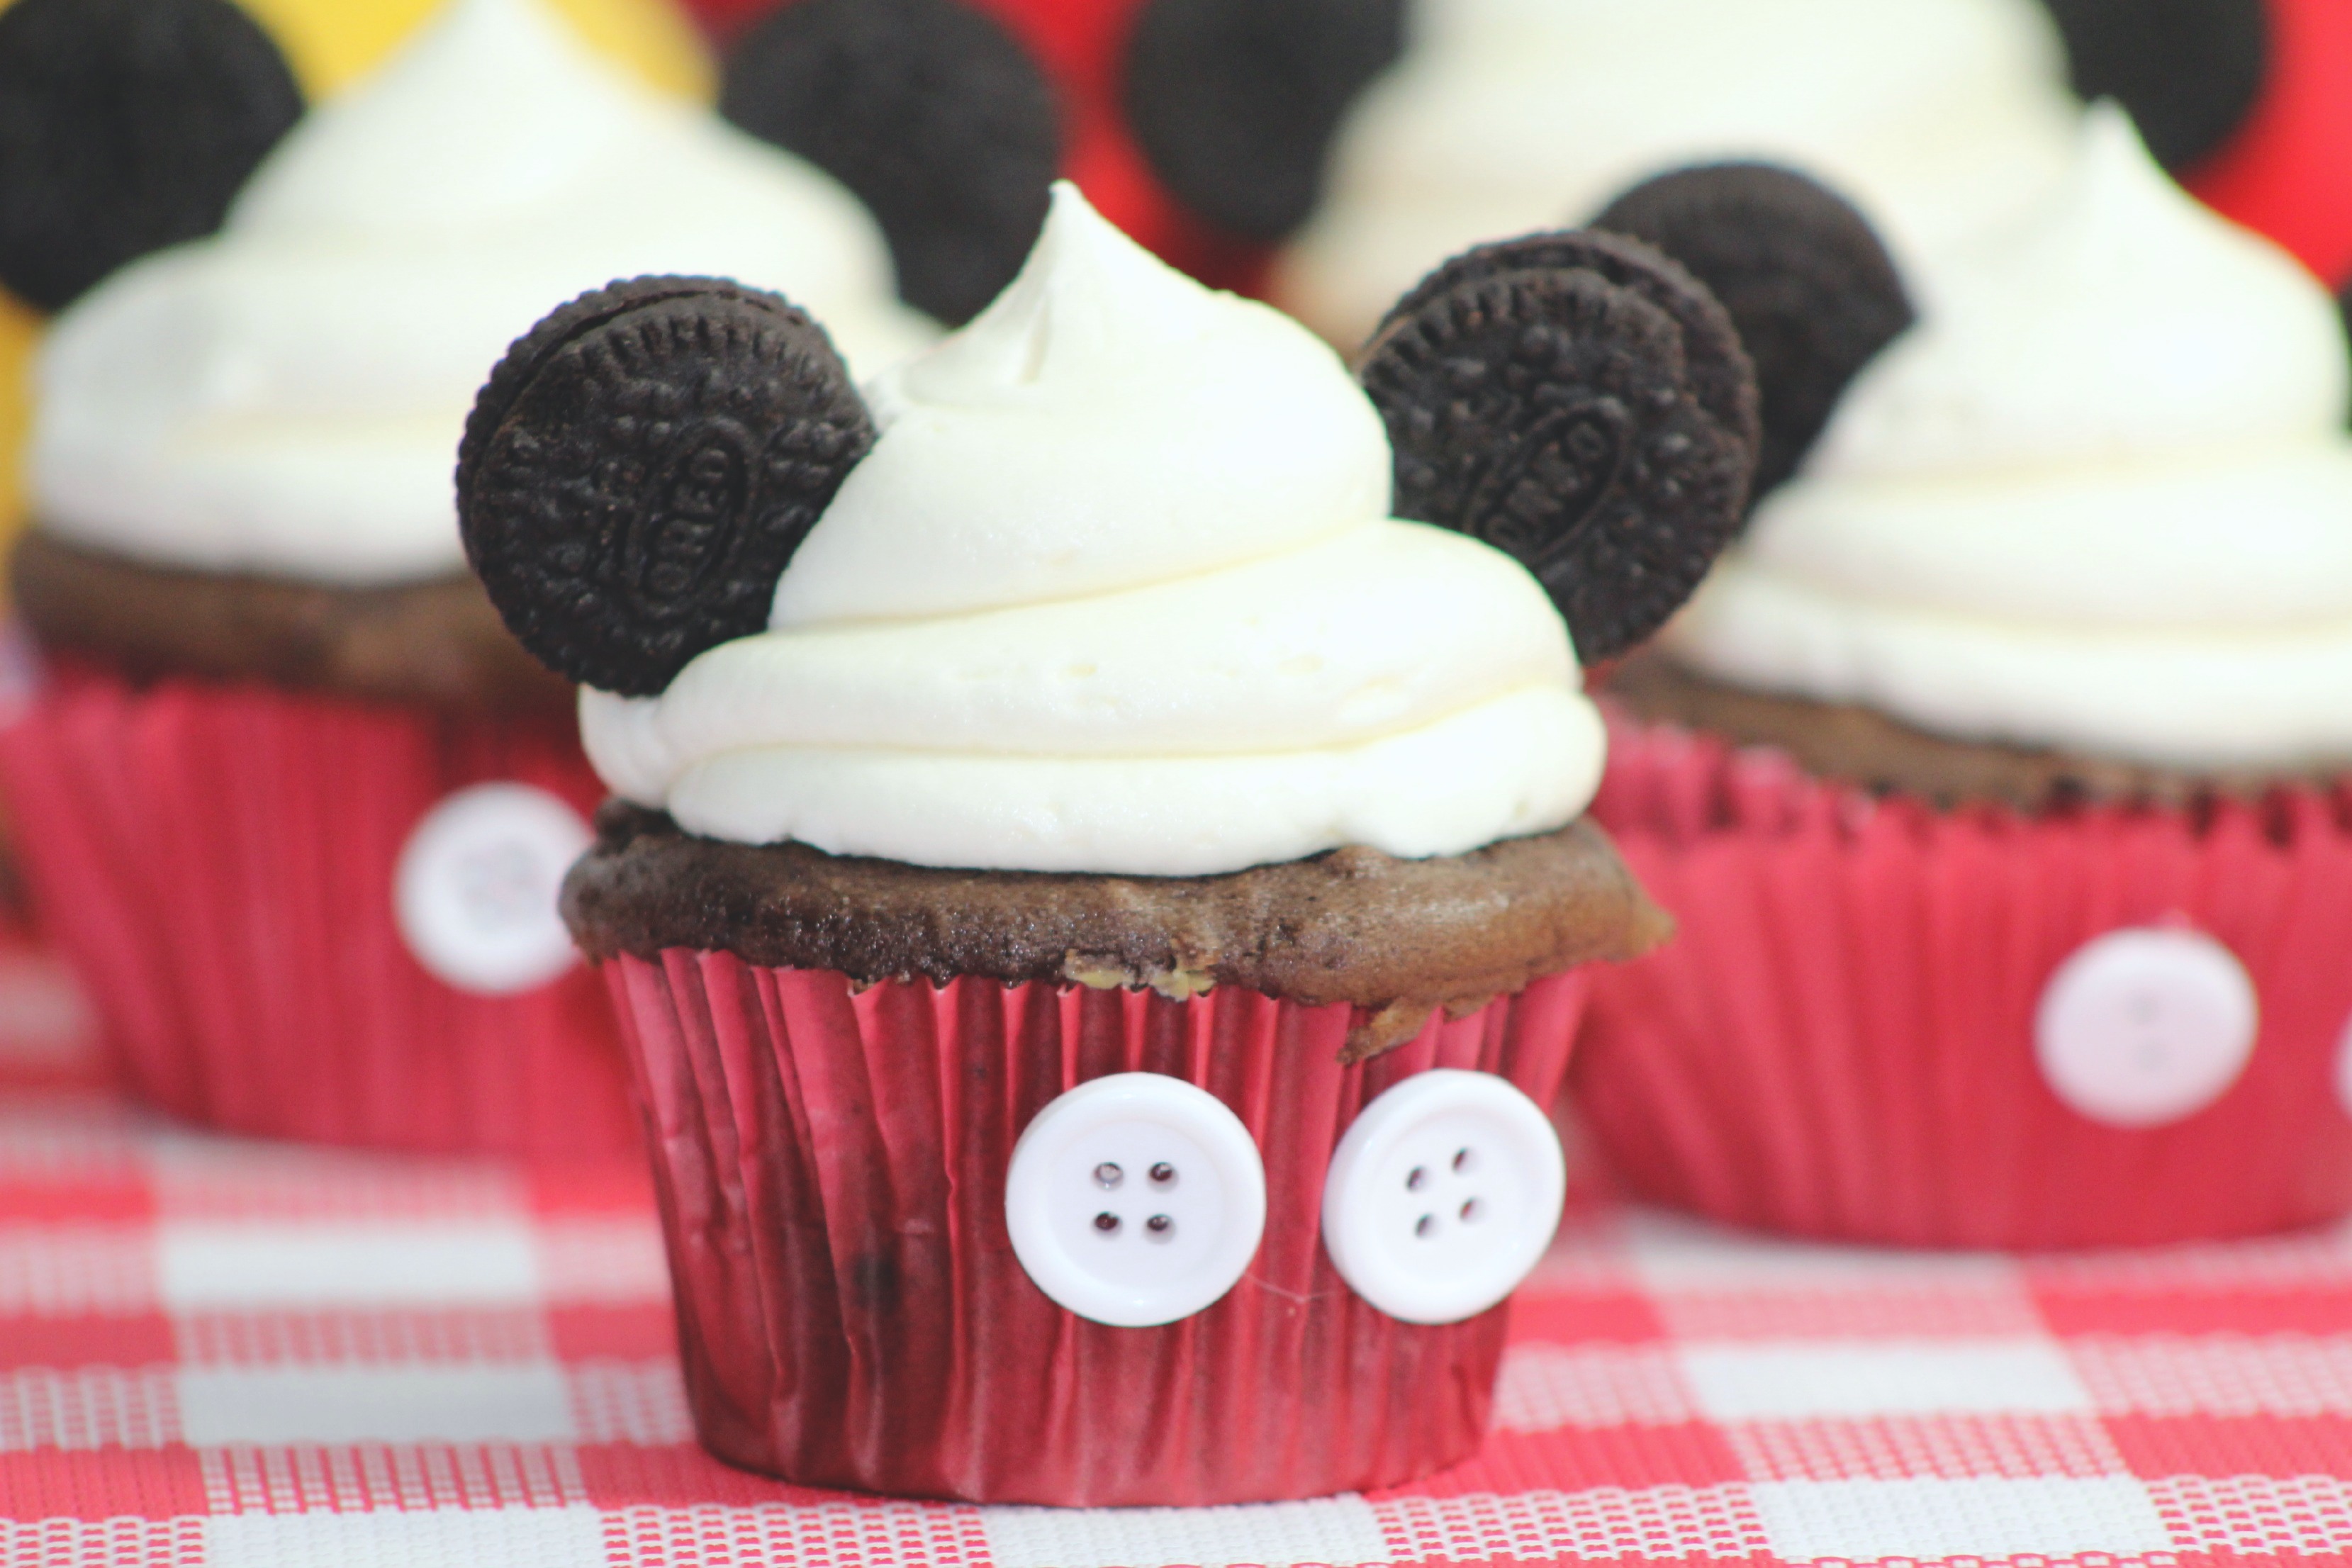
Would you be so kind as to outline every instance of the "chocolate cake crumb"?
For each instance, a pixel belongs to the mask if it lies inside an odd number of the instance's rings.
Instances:
[[[1456,1016],[1582,963],[1635,958],[1666,938],[1672,923],[1646,897],[1601,830],[1588,822],[1453,857],[1403,861],[1361,847],[1215,877],[1162,878],[943,869],[828,854],[804,845],[742,846],[688,836],[664,815],[614,801],[599,813],[597,846],[571,872],[562,909],[579,944],[594,960],[625,952],[651,961],[668,949],[730,951],[753,965],[838,971],[858,983],[984,978],[1155,990],[1179,998],[1228,984],[1301,1005],[1348,1004],[1360,1010],[1347,1049],[1356,1060],[1410,1040],[1438,1008]]]

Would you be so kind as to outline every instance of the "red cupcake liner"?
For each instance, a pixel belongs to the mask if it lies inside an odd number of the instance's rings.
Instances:
[[[394,868],[418,821],[456,789],[497,780],[537,785],[586,816],[603,795],[565,717],[474,718],[241,685],[175,680],[141,687],[98,669],[62,666],[41,681],[0,730],[0,778],[17,832],[17,850],[42,927],[80,973],[125,1086],[166,1110],[213,1128],[328,1143],[562,1157],[633,1150],[637,1141],[618,1035],[592,972],[581,964],[553,982],[514,995],[457,991],[424,969],[400,936],[394,908]]]
[[[1440,1066],[1493,1071],[1545,1104],[1557,1092],[1585,994],[1580,974],[1559,975],[1459,1021],[1435,1021],[1415,1040],[1367,1064],[1339,1066],[1350,1009],[1296,1006],[1229,986],[1191,999],[980,979],[856,987],[840,973],[753,967],[727,953],[671,950],[656,963],[625,956],[604,966],[638,1072],[677,1298],[687,1389],[703,1442],[723,1459],[805,1485],[987,1502],[1188,1505],[1307,1497],[1397,1484],[1462,1460],[1477,1447],[1487,1422],[1508,1304],[1452,1326],[1412,1326],[1381,1313],[1347,1288],[1323,1251],[1318,1223],[1326,1168],[1339,1136],[1362,1106],[1401,1079]],[[1016,1139],[1038,1110],[1078,1083],[1130,1069],[1166,1073],[1209,1090],[1240,1116],[1265,1161],[1268,1215],[1260,1251],[1240,1285],[1208,1310],[1160,1329],[1113,1328],[1080,1319],[1048,1300],[1015,1260],[1003,1215],[1006,1174]]]
[[[1924,1245],[2024,1248],[2157,1243],[2260,1233],[2322,1221],[2352,1210],[2352,1121],[2338,1085],[2352,1006],[2352,788],[2282,790],[2262,802],[2066,809],[2030,817],[1990,806],[1942,812],[1914,797],[1879,797],[1806,775],[1785,753],[1622,721],[1612,725],[1610,769],[1595,809],[1637,876],[1679,921],[1678,940],[1645,960],[1599,973],[1571,1089],[1597,1150],[1633,1192],[1736,1224],[1821,1236]],[[2072,1110],[2042,1076],[2034,1038],[2036,1007],[2058,966],[2096,936],[2146,926],[2196,931],[2229,948],[2254,983],[2261,1019],[2252,1058],[2218,1100],[2170,1124],[2133,1130],[2101,1123]]]

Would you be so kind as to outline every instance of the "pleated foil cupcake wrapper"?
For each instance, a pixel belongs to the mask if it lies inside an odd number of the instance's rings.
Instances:
[[[1939,811],[1913,797],[1879,798],[1808,776],[1787,757],[1672,729],[1616,723],[1609,774],[1595,809],[1635,873],[1680,923],[1677,941],[1637,963],[1600,972],[1572,1083],[1575,1103],[1597,1150],[1633,1193],[1746,1226],[1909,1244],[2032,1248],[2155,1243],[2261,1233],[2323,1221],[2352,1210],[2352,791],[2284,790],[2260,803],[2210,801],[2191,809],[2085,806],[2030,817],[1994,808]],[[2094,938],[2131,927],[2202,933],[2234,953],[2253,983],[2261,1021],[2251,1058],[2211,1102],[2162,1125],[2119,1127],[2080,1111],[2046,1079],[2036,1050],[2036,1013],[2055,973]]]
[[[457,989],[424,968],[403,937],[394,910],[394,868],[421,821],[457,790],[501,780],[545,790],[584,817],[603,795],[565,721],[457,716],[240,685],[174,680],[142,688],[94,669],[58,668],[0,728],[0,776],[38,920],[81,976],[122,1079],[132,1092],[175,1115],[215,1129],[326,1143],[566,1157],[631,1151],[637,1140],[617,1030],[593,972],[578,963],[555,980],[510,995]]]
[[[687,1387],[702,1440],[723,1459],[803,1484],[926,1498],[1073,1505],[1184,1505],[1303,1498],[1400,1483],[1456,1463],[1475,1450],[1487,1423],[1507,1307],[1450,1326],[1409,1326],[1359,1299],[1336,1274],[1319,1239],[1323,1184],[1333,1147],[1362,1105],[1404,1077],[1441,1066],[1496,1072],[1544,1104],[1558,1090],[1585,995],[1580,974],[1551,978],[1363,1065],[1339,1066],[1351,1010],[1297,1006],[1225,986],[1192,999],[981,979],[856,987],[839,973],[752,967],[730,953],[672,950],[656,963],[625,956],[604,966],[635,1058],[677,1295]],[[1237,1114],[1262,1152],[1269,1192],[1264,1243],[1243,1281],[1212,1308],[1162,1328],[1113,1328],[1077,1318],[1040,1291],[1013,1254],[1003,1206],[1014,1142],[1039,1110],[1080,1082],[1133,1069],[1168,1074],[1209,1090]]]

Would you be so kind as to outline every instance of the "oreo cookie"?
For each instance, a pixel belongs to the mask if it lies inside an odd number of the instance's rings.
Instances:
[[[1390,310],[1371,340],[1376,345],[1391,328],[1465,283],[1518,271],[1591,271],[1611,285],[1630,290],[1669,316],[1682,333],[1692,391],[1709,416],[1754,447],[1761,437],[1758,381],[1732,321],[1703,284],[1655,247],[1627,237],[1588,229],[1543,232],[1476,247],[1450,258],[1429,274]]]
[[[530,653],[567,679],[625,695],[656,695],[702,650],[765,628],[778,576],[877,434],[842,361],[814,321],[779,297],[714,279],[650,278],[614,285],[568,303],[512,346],[479,395],[461,442],[457,479],[461,530],[468,558],[509,629]]]
[[[2268,84],[2272,58],[2271,26],[2264,0],[2044,0],[2068,47],[2074,89],[2086,102],[2114,97],[2131,113],[2154,156],[2168,170],[2185,170],[2221,148],[2247,120]]]
[[[123,264],[159,248],[214,233],[252,171],[302,115],[304,100],[287,62],[267,32],[228,0],[18,0],[0,11],[0,281],[37,308],[58,310]]]
[[[1789,479],[1820,435],[1852,379],[1916,318],[1895,262],[1866,219],[1842,197],[1794,171],[1767,164],[1734,163],[1689,168],[1660,175],[1623,194],[1593,221],[1593,226],[1642,239],[1674,258],[1705,285],[1728,313],[1753,365],[1760,395],[1762,429],[1752,495],[1759,498]]]
[[[968,321],[996,297],[1019,271],[1042,227],[1063,151],[1060,107],[1053,84],[1022,43],[995,20],[955,0],[796,0],[751,29],[723,61],[719,110],[734,124],[824,169],[859,195],[879,222],[894,252],[900,295],[911,305],[952,326]]]
[[[1331,144],[1345,114],[1366,86],[1401,57],[1404,39],[1404,0],[1149,0],[1139,16],[1124,61],[1124,100],[1129,124],[1144,153],[1171,192],[1202,218],[1245,238],[1272,243],[1301,226],[1321,201]]]
[[[1663,258],[1651,258],[1643,281],[1620,281],[1593,268],[1464,266],[1449,286],[1417,289],[1369,344],[1359,374],[1384,419],[1395,454],[1398,514],[1455,529],[1509,552],[1545,584],[1570,625],[1580,657],[1590,664],[1614,657],[1643,642],[1690,595],[1742,520],[1755,457],[1753,383],[1728,321],[1698,286]],[[1620,239],[1601,253],[1639,249]]]

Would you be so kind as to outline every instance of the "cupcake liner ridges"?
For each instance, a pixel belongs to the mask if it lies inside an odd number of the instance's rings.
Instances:
[[[86,667],[52,670],[0,728],[0,773],[38,920],[80,973],[125,1086],[167,1111],[222,1130],[332,1143],[559,1156],[629,1150],[637,1138],[617,1032],[592,970],[577,963],[553,981],[509,995],[457,990],[426,971],[404,940],[394,909],[394,869],[421,821],[457,790],[495,780],[535,786],[585,816],[603,795],[563,715],[473,717],[247,686],[173,679],[142,687]]]
[[[636,1063],[677,1300],[687,1388],[703,1441],[724,1459],[806,1485],[994,1502],[1185,1505],[1307,1497],[1398,1483],[1465,1458],[1482,1439],[1508,1306],[1450,1326],[1412,1326],[1380,1313],[1340,1281],[1319,1240],[1322,1186],[1333,1147],[1362,1105],[1403,1077],[1442,1066],[1494,1071],[1546,1104],[1561,1080],[1587,984],[1579,973],[1553,977],[1460,1020],[1433,1022],[1417,1039],[1366,1064],[1339,1065],[1351,1010],[1295,1005],[1229,986],[1190,998],[976,978],[856,986],[837,973],[757,968],[727,952],[669,950],[656,963],[623,955],[604,966]],[[1268,1216],[1261,1247],[1241,1284],[1207,1310],[1163,1328],[1114,1328],[1080,1319],[1050,1300],[1020,1268],[1008,1235],[1003,1194],[1014,1142],[1037,1111],[1079,1082],[1134,1069],[1168,1074],[1209,1090],[1239,1116],[1265,1158]]]
[[[1879,797],[1807,775],[1784,754],[1666,728],[1616,724],[1608,778],[1595,808],[1635,873],[1680,922],[1677,941],[1643,961],[1599,973],[1572,1086],[1592,1142],[1633,1192],[1747,1226],[1908,1244],[2019,1247],[2145,1244],[2264,1232],[2332,1218],[2352,1208],[2352,1122],[2344,1058],[2352,1038],[2352,787],[2283,789],[2260,801],[2205,800],[2189,808],[2080,805],[2030,816],[1994,807],[1941,811],[1909,796]],[[2203,1106],[2156,1125],[2116,1126],[2074,1109],[2042,1073],[2036,1016],[2054,974],[2094,938],[2132,928],[2197,933],[2233,953],[2255,988],[2259,1029],[2243,1069]]]

